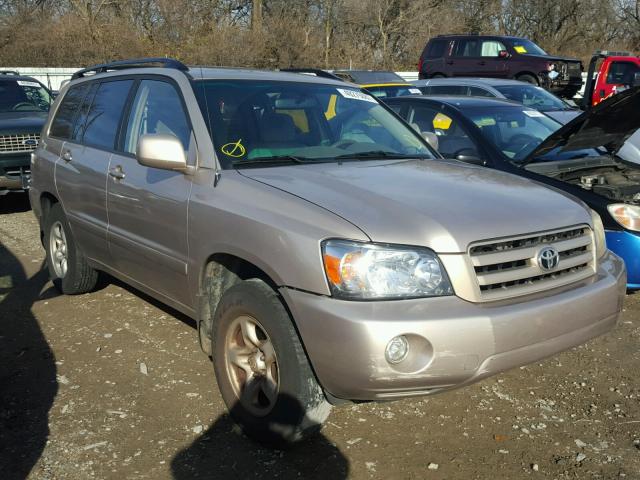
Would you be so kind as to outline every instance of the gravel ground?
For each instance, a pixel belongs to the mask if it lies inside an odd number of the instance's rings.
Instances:
[[[42,269],[43,256],[36,223],[25,195],[0,196],[0,478],[61,479],[114,478],[176,479],[287,478],[357,479],[614,478],[640,479],[640,350],[640,294],[627,296],[622,323],[609,334],[546,361],[504,373],[467,388],[431,397],[386,403],[336,407],[320,436],[286,452],[267,450],[242,437],[227,416],[208,359],[199,350],[193,321],[112,279],[105,279],[94,293],[71,297],[58,296]]]

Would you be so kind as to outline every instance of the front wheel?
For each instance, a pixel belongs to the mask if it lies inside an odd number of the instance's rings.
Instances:
[[[539,83],[538,79],[534,76],[530,74],[523,74],[516,77],[516,80],[534,85],[538,86],[540,84]]]
[[[51,208],[45,219],[44,234],[44,242],[47,264],[50,277],[56,289],[65,294],[71,295],[85,293],[93,289],[97,282],[98,275],[97,271],[90,267],[81,251],[77,247],[64,212],[60,204],[56,203]]]
[[[277,447],[283,447],[319,431],[331,408],[318,384],[288,313],[274,290],[261,280],[251,279],[235,285],[224,293],[215,311],[212,341],[213,361],[217,382],[223,398],[233,418],[248,436],[260,442]]]

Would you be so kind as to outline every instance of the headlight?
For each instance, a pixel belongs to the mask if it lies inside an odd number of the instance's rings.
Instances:
[[[436,254],[429,249],[355,242],[344,240],[328,240],[322,243],[323,260],[326,274],[333,296],[351,299],[387,299],[410,298],[451,295],[453,291],[446,273]]]
[[[606,245],[605,234],[603,224],[601,218],[598,213],[591,209],[591,214],[595,240],[596,252],[596,258],[601,258],[605,253],[607,248]]]
[[[630,230],[636,231],[640,231],[640,207],[626,204],[610,204],[607,208],[612,217],[622,226]]]

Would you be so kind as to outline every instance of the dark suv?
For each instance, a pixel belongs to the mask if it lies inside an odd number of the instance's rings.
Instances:
[[[47,119],[48,113],[52,100],[50,91],[34,78],[22,76],[13,71],[0,71],[0,196],[12,190],[24,190],[28,187],[30,171],[30,154],[38,145],[41,130]]]
[[[582,87],[582,65],[579,60],[548,55],[544,50],[528,39],[506,36],[454,35],[441,35],[429,40],[421,55],[419,63],[419,79],[445,77],[487,77],[515,79],[542,86],[560,96],[571,99]]]

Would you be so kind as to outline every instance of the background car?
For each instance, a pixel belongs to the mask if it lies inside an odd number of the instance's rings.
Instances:
[[[52,99],[50,91],[34,78],[22,76],[16,71],[0,71],[0,195],[13,190],[18,191],[28,188],[30,173],[30,154],[37,147],[40,137],[40,132],[47,118]]]
[[[468,77],[491,77],[515,79],[541,86],[565,98],[572,98],[582,87],[582,65],[580,60],[549,55],[540,47],[528,39],[510,36],[452,35],[441,35],[429,40],[420,56],[418,69],[420,79],[463,76]]]
[[[380,98],[393,97],[408,95],[419,95],[421,92],[412,84],[407,82],[395,72],[386,71],[354,70],[336,70],[331,73],[343,80],[357,84],[375,96]]]
[[[624,259],[628,270],[628,288],[640,289],[640,167],[620,160],[618,153],[630,136],[640,128],[640,87],[623,92],[600,104],[563,127],[558,122],[535,110],[510,101],[473,97],[403,97],[389,100],[387,104],[415,128],[423,132],[432,132],[437,135],[440,153],[444,156],[516,174],[560,189],[578,197],[601,216],[606,230],[607,246]]]
[[[512,100],[542,112],[563,124],[567,123],[582,113],[579,109],[575,108],[546,90],[540,87],[516,80],[483,78],[462,78],[436,78],[412,82],[424,95],[468,96],[491,97]]]

